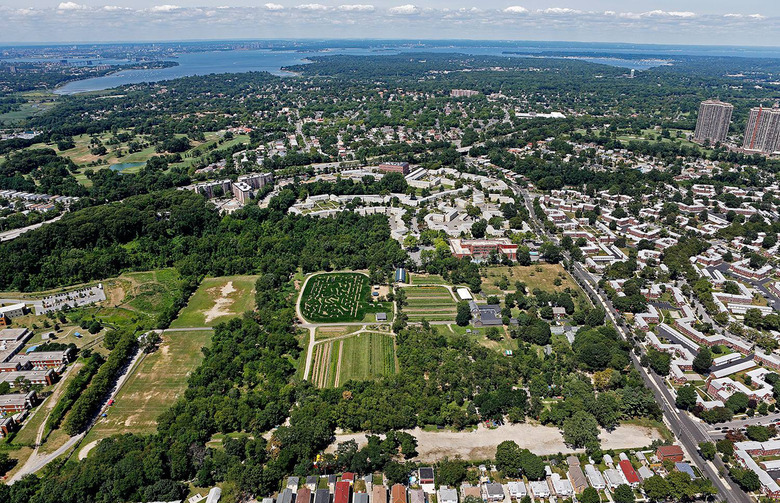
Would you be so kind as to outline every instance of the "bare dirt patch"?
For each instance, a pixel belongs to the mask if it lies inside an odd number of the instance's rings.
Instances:
[[[235,301],[228,296],[237,291],[233,286],[233,281],[228,281],[225,285],[220,288],[213,288],[209,289],[209,294],[216,297],[215,304],[209,310],[204,312],[204,315],[206,323],[220,317],[232,314],[229,308],[233,303]],[[217,291],[219,296],[217,298]]]
[[[557,428],[523,423],[503,425],[494,429],[487,429],[481,424],[477,430],[460,432],[448,431],[425,431],[419,428],[407,431],[418,439],[418,462],[434,462],[446,456],[477,460],[494,458],[498,444],[506,440],[513,440],[522,448],[527,448],[538,455],[550,455],[576,451],[565,445],[562,435]],[[602,431],[600,435],[603,449],[624,449],[646,447],[654,440],[662,438],[658,431],[651,428],[632,425],[621,425],[611,432]],[[354,439],[361,447],[367,443],[365,433],[355,434],[336,434],[336,440],[326,451],[334,453],[337,443]]]
[[[99,441],[100,440],[95,440],[91,442],[90,442],[83,447],[79,452],[78,457],[79,460],[82,460],[86,458],[91,450],[95,447],[96,447]]]

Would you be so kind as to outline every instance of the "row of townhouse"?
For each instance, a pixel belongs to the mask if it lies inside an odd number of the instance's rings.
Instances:
[[[736,442],[734,445],[734,455],[737,462],[745,469],[751,470],[757,474],[761,485],[761,492],[764,496],[775,499],[780,498],[780,486],[774,478],[761,466],[753,459],[753,456],[775,456],[780,454],[780,440],[773,440],[766,442],[756,442],[752,441]]]

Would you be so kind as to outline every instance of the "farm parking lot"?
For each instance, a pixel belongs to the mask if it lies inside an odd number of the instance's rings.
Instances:
[[[448,289],[441,286],[420,286],[418,287],[406,287],[403,290],[407,298],[407,305],[402,309],[408,316],[410,322],[420,321],[424,319],[430,321],[445,321],[454,320],[456,315],[456,303]]]

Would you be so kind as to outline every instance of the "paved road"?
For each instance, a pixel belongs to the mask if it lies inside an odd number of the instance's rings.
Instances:
[[[721,459],[716,457],[715,464],[706,461],[698,454],[698,443],[709,439],[701,426],[685,413],[681,413],[674,405],[674,398],[661,379],[641,366],[639,359],[632,351],[630,355],[634,366],[639,372],[648,388],[654,395],[663,412],[664,420],[675,434],[693,462],[706,477],[713,482],[719,493],[717,498],[723,501],[742,503],[751,503],[748,495],[738,487],[719,475],[719,471],[726,471]],[[585,290],[594,302],[602,306],[622,337],[628,341],[629,336],[626,332],[621,316],[604,296],[598,292],[590,275],[579,263],[571,261],[566,252],[566,257],[573,265],[571,271],[575,279]],[[512,188],[523,197],[536,229],[541,229],[548,238],[557,243],[558,238],[544,231],[533,210],[532,198],[528,191],[512,183]]]
[[[762,425],[766,426],[772,424],[777,424],[780,428],[780,413],[776,413],[763,416],[755,416],[755,417],[708,425],[707,435],[715,439],[723,438],[729,429],[740,429],[750,425]]]
[[[7,483],[12,484],[20,479],[25,475],[37,472],[45,466],[56,459],[61,455],[68,452],[73,447],[77,447],[81,441],[97,421],[108,402],[116,397],[126,380],[128,379],[136,365],[146,354],[142,351],[138,350],[131,360],[122,370],[122,374],[118,377],[110,394],[104,400],[98,412],[87,427],[84,432],[70,438],[64,445],[53,452],[45,455],[39,454],[39,446],[36,446],[35,450],[25,464]],[[202,329],[211,329],[203,327]]]
[[[662,409],[665,422],[676,435],[691,460],[708,479],[712,481],[719,492],[718,497],[730,502],[750,503],[750,497],[730,481],[720,477],[718,471],[726,471],[720,458],[716,458],[714,465],[705,461],[698,453],[698,443],[711,440],[707,434],[703,432],[701,426],[684,412],[679,412],[674,403],[674,398],[662,379],[641,366],[639,359],[632,351],[630,355],[634,365],[639,371],[647,387],[651,390]],[[629,339],[622,325],[618,321],[620,315],[605,298],[593,287],[579,264],[575,263],[573,270],[576,278],[605,310],[623,338]]]
[[[41,227],[46,224],[54,222],[60,219],[64,214],[64,213],[50,220],[31,225],[29,226],[0,233],[0,242],[10,241],[18,237],[24,233]]]
[[[717,266],[706,267],[709,271],[718,270],[726,276],[738,281],[749,283],[754,288],[762,293],[767,300],[769,305],[774,308],[775,311],[780,311],[780,299],[772,292],[767,289],[763,284],[768,280],[760,281],[736,275],[731,271],[728,263],[724,263]]]
[[[10,485],[19,480],[24,476],[30,474],[35,473],[54,460],[66,452],[80,441],[86,433],[82,433],[70,438],[65,444],[52,453],[44,455],[39,454],[37,448],[22,468],[6,483]]]
[[[201,331],[213,331],[215,327],[184,327],[180,328],[156,329],[151,331],[159,334],[162,334],[166,332],[178,332]]]

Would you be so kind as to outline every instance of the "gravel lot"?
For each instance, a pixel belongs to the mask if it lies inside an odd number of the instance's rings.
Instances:
[[[424,431],[418,428],[408,431],[416,437],[418,442],[419,461],[434,462],[446,456],[478,460],[493,458],[498,444],[506,440],[514,440],[522,448],[526,448],[539,455],[549,455],[561,452],[573,452],[564,444],[562,436],[557,428],[523,423],[503,425],[494,429],[487,429],[481,423],[476,431],[463,432],[443,431]],[[621,425],[611,432],[602,431],[600,435],[603,450],[614,449],[636,448],[648,446],[653,440],[662,438],[655,429],[631,425]],[[327,449],[331,453],[335,448],[337,443],[353,439],[362,447],[366,442],[366,433],[356,434],[337,434],[335,442]]]

